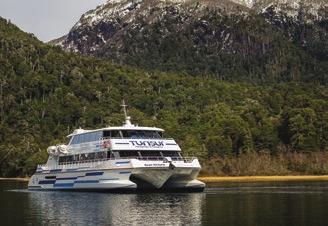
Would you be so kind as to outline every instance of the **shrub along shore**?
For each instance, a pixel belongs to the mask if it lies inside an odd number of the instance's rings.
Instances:
[[[324,175],[328,175],[328,153],[324,152],[296,153],[283,153],[276,155],[272,155],[268,152],[261,152],[259,153],[253,152],[238,155],[237,157],[224,157],[216,156],[207,161],[202,164],[201,176],[210,176],[223,177],[230,176],[234,177],[247,176],[285,176]]]

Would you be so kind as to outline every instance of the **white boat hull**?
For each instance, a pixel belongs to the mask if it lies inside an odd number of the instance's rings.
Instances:
[[[29,190],[75,190],[124,191],[128,190],[132,191],[137,190],[141,191],[145,189],[163,190],[178,189],[203,190],[206,185],[196,179],[200,170],[200,166],[197,159],[187,163],[183,161],[170,162],[162,161],[145,161],[134,159],[129,160],[110,160],[94,165],[87,164],[75,166],[75,165],[57,167],[50,169],[43,168],[38,170],[30,179],[28,186]]]

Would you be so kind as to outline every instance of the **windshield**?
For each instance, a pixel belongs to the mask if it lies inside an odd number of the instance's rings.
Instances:
[[[163,135],[162,132],[156,131],[138,130],[113,130],[111,131],[105,131],[104,136],[104,137],[119,138],[142,139],[161,139]]]

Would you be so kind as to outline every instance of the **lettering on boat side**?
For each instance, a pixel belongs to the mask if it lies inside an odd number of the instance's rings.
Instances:
[[[150,163],[152,164],[147,163],[143,165],[146,167],[165,167],[165,164],[157,163]]]
[[[164,142],[162,141],[129,141],[133,146],[141,148],[145,148],[149,147],[156,148],[163,148],[164,146]]]

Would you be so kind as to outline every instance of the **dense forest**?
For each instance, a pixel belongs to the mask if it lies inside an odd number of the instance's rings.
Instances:
[[[24,33],[5,19],[0,19],[0,176],[24,176],[32,174],[37,164],[46,160],[47,156],[46,149],[49,145],[64,142],[66,135],[78,127],[95,128],[110,125],[121,125],[124,118],[119,104],[123,98],[129,104],[129,112],[135,124],[161,127],[166,130],[166,136],[175,138],[183,149],[184,155],[198,156],[205,165],[213,166],[211,170],[219,166],[216,162],[242,158],[246,156],[263,155],[267,158],[292,153],[323,153],[328,151],[328,88],[315,82],[261,83],[225,81],[205,75],[197,76],[190,76],[184,73],[176,74],[116,65],[106,61],[74,54],[66,53],[58,47],[53,47],[37,40],[33,35]]]

